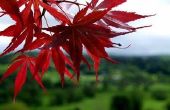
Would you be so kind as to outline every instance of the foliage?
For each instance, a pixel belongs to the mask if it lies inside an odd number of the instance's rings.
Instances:
[[[83,92],[86,97],[94,97],[96,93],[96,88],[94,86],[96,85],[89,84],[87,85],[85,85],[83,89]]]
[[[168,95],[167,96],[167,92],[163,90],[155,90],[151,92],[152,97],[157,100],[166,100]]]
[[[111,106],[111,110],[142,110],[142,99],[140,95],[141,95],[140,93],[135,91],[136,92],[124,93],[120,93],[112,97]]]
[[[0,36],[11,37],[13,38],[7,47],[0,56],[5,55],[13,51],[24,41],[25,41],[24,47],[16,52],[18,56],[13,62],[4,75],[1,80],[6,79],[10,75],[16,70],[16,65],[20,64],[19,70],[15,80],[15,85],[14,98],[16,97],[25,83],[27,74],[26,73],[28,68],[29,68],[34,78],[43,89],[44,87],[41,81],[44,74],[49,68],[50,60],[52,58],[56,69],[60,75],[62,86],[64,83],[64,77],[66,76],[75,81],[75,75],[79,81],[80,73],[80,65],[82,62],[86,64],[90,67],[91,66],[83,55],[84,48],[94,63],[94,67],[96,74],[96,79],[98,79],[98,68],[100,63],[100,59],[103,58],[114,63],[117,61],[112,60],[109,56],[105,50],[105,48],[115,48],[121,44],[111,42],[111,38],[130,33],[134,32],[140,28],[146,27],[148,26],[138,27],[133,27],[127,24],[128,22],[147,17],[132,12],[118,11],[114,11],[111,9],[127,1],[125,0],[104,0],[100,2],[99,0],[93,0],[84,4],[82,4],[76,1],[58,0],[0,0],[0,7],[2,11],[0,13],[0,17],[9,16],[15,23],[4,30],[0,32]],[[49,26],[48,21],[46,17],[47,13],[54,17],[57,22],[54,26]],[[26,51],[32,51],[36,49],[39,49],[39,54],[35,57],[27,55]],[[78,9],[77,13],[74,16],[69,13],[71,9],[76,9],[71,7],[77,7]],[[125,31],[121,32],[112,29],[114,28],[112,27],[121,29]],[[74,72],[73,74],[68,70],[68,66],[71,67]],[[41,21],[45,20],[45,22]]]
[[[52,107],[54,105],[63,105],[66,101],[65,100],[66,94],[65,96],[66,91],[61,90],[57,90],[53,92],[55,92],[55,94],[52,99],[51,102]]]
[[[169,96],[169,94],[170,90],[169,85],[160,85],[156,84],[158,85],[152,85],[154,86],[150,87],[151,96],[156,100],[166,100]],[[167,87],[166,88],[166,86],[167,86]]]
[[[53,90],[52,95],[54,96],[51,98],[50,105],[54,106],[58,105],[62,105],[68,103],[72,103],[80,101],[84,98],[85,98],[83,94],[83,90],[78,88],[74,89],[74,90],[70,88],[65,88],[67,89],[59,89]]]
[[[167,101],[166,106],[165,104],[166,110],[170,110],[170,101]]]
[[[116,96],[114,96],[112,100],[111,107],[111,109],[109,110],[131,110],[131,109],[130,105],[131,107],[130,102],[128,96],[118,95]]]
[[[13,104],[15,103],[6,104],[1,107],[2,110],[29,110],[27,106],[22,103],[18,103],[20,102],[17,103]]]

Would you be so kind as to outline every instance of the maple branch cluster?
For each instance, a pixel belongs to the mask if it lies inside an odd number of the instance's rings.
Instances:
[[[74,81],[78,81],[80,76],[80,67],[81,63],[85,63],[91,69],[91,64],[87,60],[83,54],[84,49],[93,62],[94,69],[96,73],[96,79],[98,79],[98,72],[100,61],[101,59],[105,59],[112,62],[112,63],[116,63],[116,61],[112,60],[109,56],[105,50],[105,48],[113,48],[121,45],[119,44],[111,42],[111,38],[137,31],[135,30],[142,27],[133,27],[127,24],[128,22],[147,17],[147,16],[140,15],[133,12],[117,11],[113,11],[112,9],[117,6],[127,1],[125,0],[104,0],[100,2],[97,0],[93,0],[84,4],[77,2],[77,0],[0,0],[0,7],[2,11],[0,13],[0,17],[9,16],[15,23],[4,30],[0,32],[0,36],[6,37],[10,37],[13,39],[11,41],[4,51],[0,55],[1,56],[5,55],[11,52],[17,53],[17,56],[2,77],[0,81],[2,81],[11,75],[14,71],[18,71],[15,81],[14,90],[14,99],[22,88],[26,81],[27,74],[27,70],[29,70],[33,77],[44,90],[45,88],[42,82],[42,78],[44,74],[48,69],[51,61],[53,61],[55,67],[59,74],[61,80],[62,86],[64,83],[64,78],[67,77]],[[48,26],[48,20],[45,16],[49,14],[58,22],[55,26]],[[27,52],[35,50],[35,49],[39,49],[37,57],[27,55]],[[77,7],[78,11],[75,15],[71,15],[68,10],[72,9],[73,5]],[[19,51],[14,51],[23,41],[24,45]],[[119,32],[114,30],[114,28],[118,28],[124,30],[123,32]],[[72,69],[73,73],[68,69],[68,67]]]

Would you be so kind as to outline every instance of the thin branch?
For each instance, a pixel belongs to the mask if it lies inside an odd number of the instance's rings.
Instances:
[[[63,3],[64,2],[74,4],[78,6],[79,5],[87,6],[85,4],[77,3],[78,2],[66,1],[55,1],[58,3]]]
[[[49,26],[46,16],[44,14],[43,18],[44,17],[47,27],[49,28]],[[52,35],[52,33],[50,32],[51,37]]]

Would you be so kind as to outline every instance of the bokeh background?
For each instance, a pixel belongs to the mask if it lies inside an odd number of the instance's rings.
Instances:
[[[50,68],[44,77],[43,81],[48,91],[44,93],[35,81],[31,80],[31,76],[28,78],[27,83],[24,87],[22,91],[18,96],[15,105],[12,101],[13,94],[13,90],[15,74],[0,84],[0,110],[170,110],[170,40],[170,16],[169,12],[170,8],[170,0],[127,0],[127,2],[114,9],[127,11],[134,12],[145,15],[156,15],[149,18],[143,19],[130,23],[131,25],[136,26],[152,25],[152,27],[141,29],[134,33],[128,35],[122,36],[112,39],[114,42],[121,43],[123,47],[131,45],[128,49],[107,49],[113,59],[119,61],[119,64],[114,65],[103,60],[102,60],[99,72],[99,82],[97,83],[95,79],[95,73],[93,70],[89,70],[83,63],[81,66],[81,78],[79,84],[74,84],[71,80],[67,79],[64,87],[62,89],[58,75],[54,68],[53,64],[51,64]],[[10,54],[1,58],[0,59],[0,78],[11,62],[12,54]],[[0,19],[0,30],[2,30],[8,26],[13,23],[9,17],[4,17]],[[1,37],[0,44],[0,49],[1,53],[9,42],[11,38],[5,38]],[[32,55],[36,55],[37,53],[33,51]],[[81,2],[85,2],[85,0],[78,0]],[[51,18],[50,22],[53,23],[54,22]]]

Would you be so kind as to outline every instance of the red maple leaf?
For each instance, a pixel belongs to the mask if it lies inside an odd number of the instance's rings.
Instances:
[[[35,67],[35,60],[36,60],[35,58],[24,55],[21,55],[19,56],[13,60],[13,62],[9,67],[6,72],[5,72],[0,80],[0,82],[1,82],[8,77],[14,73],[14,71],[18,71],[18,73],[15,80],[15,83],[14,88],[15,86],[14,95],[14,99],[15,99],[17,95],[21,90],[26,81],[27,71],[27,69],[30,69],[30,71],[34,77],[33,77],[42,88],[45,89],[44,85],[43,84],[39,75],[39,74],[34,75]]]
[[[1,79],[1,81],[5,79],[18,69],[19,69],[18,73],[16,77],[15,84],[14,99],[20,91],[26,80],[27,69],[31,69],[30,70],[34,78],[43,89],[44,87],[41,81],[45,73],[48,69],[50,65],[50,61],[52,60],[60,76],[62,85],[64,84],[64,80],[65,76],[66,76],[75,81],[75,75],[79,81],[80,73],[80,67],[81,63],[85,63],[90,69],[91,66],[89,62],[88,62],[83,53],[84,49],[90,57],[94,63],[93,65],[96,74],[96,78],[98,81],[98,71],[101,59],[105,59],[113,63],[118,63],[111,59],[105,49],[108,48],[115,48],[121,45],[111,41],[111,38],[130,33],[135,31],[140,28],[149,27],[147,26],[137,27],[133,27],[128,24],[128,22],[147,17],[149,16],[140,15],[133,12],[127,12],[118,10],[114,11],[113,8],[126,2],[126,0],[104,0],[100,2],[99,0],[93,0],[89,3],[83,4],[76,1],[59,0],[0,0],[0,7],[2,11],[0,13],[0,17],[7,15],[11,17],[15,22],[15,23],[4,30],[0,32],[0,36],[8,37],[12,37],[12,40],[4,51],[0,56],[2,56],[14,51],[22,42],[25,42],[24,46],[15,54],[22,54],[14,60],[12,64],[4,74],[4,75]],[[48,13],[59,22],[55,25],[50,27],[47,20],[46,16]],[[33,57],[25,55],[27,51],[32,51],[38,49],[38,57]],[[68,10],[75,6],[78,7],[78,11],[75,15],[71,15]],[[114,30],[114,28],[119,28],[124,30],[123,32],[119,32]],[[70,66],[74,73],[71,73],[67,66]],[[67,11],[63,8],[67,7]],[[44,18],[45,22],[42,22]]]

